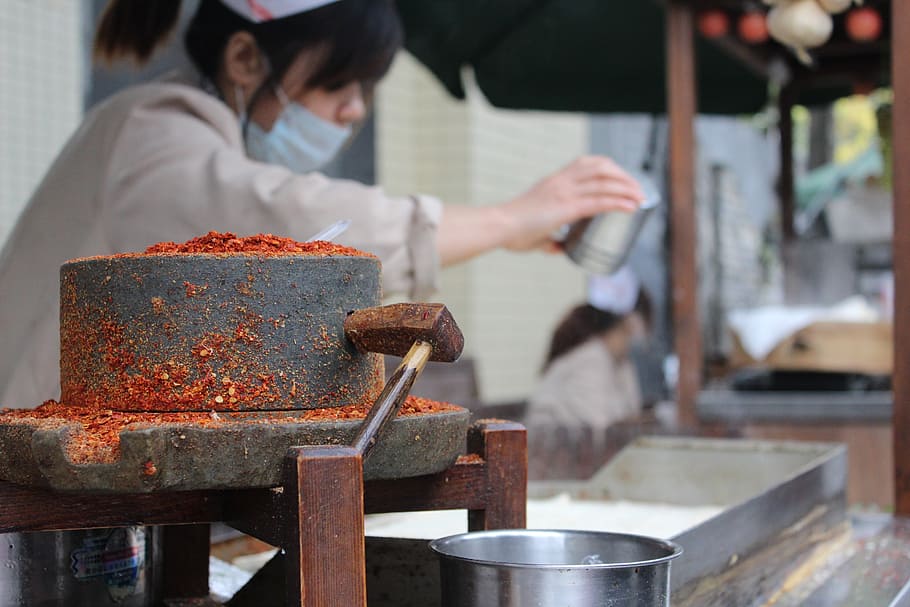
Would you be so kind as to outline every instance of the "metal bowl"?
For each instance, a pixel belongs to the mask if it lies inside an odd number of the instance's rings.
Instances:
[[[681,547],[669,541],[635,535],[571,530],[498,530],[461,534],[431,541],[430,548],[440,556],[442,599],[442,607],[656,607],[669,605],[670,562],[682,553]]]

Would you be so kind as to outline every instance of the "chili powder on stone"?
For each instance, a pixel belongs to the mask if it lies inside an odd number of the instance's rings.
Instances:
[[[376,257],[360,250],[326,241],[299,242],[290,238],[277,236],[270,234],[261,234],[244,237],[239,237],[229,232],[223,233],[211,231],[205,235],[195,238],[183,243],[163,242],[152,245],[145,250],[145,254],[238,254],[281,255],[286,254],[324,256],[355,256]]]
[[[208,428],[227,428],[250,425],[290,424],[312,422],[348,421],[364,419],[373,403],[367,403],[319,409],[302,410],[292,415],[245,414],[222,415],[212,412],[146,413],[123,412],[84,407],[74,407],[50,399],[35,409],[0,409],[0,423],[29,425],[41,430],[51,430],[66,426],[77,425],[82,430],[70,434],[65,448],[68,457],[74,464],[113,463],[120,457],[120,432],[167,426],[188,426]],[[457,405],[408,395],[399,412],[400,416],[428,415],[461,410]]]

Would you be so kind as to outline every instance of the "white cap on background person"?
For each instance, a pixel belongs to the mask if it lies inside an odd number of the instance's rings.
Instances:
[[[339,1],[340,0],[221,0],[224,4],[235,12],[251,22],[258,23],[269,21],[308,11]]]
[[[590,305],[602,311],[620,315],[628,314],[634,310],[640,292],[640,281],[632,270],[628,266],[624,266],[613,274],[607,275],[589,275],[587,286],[587,300]]]

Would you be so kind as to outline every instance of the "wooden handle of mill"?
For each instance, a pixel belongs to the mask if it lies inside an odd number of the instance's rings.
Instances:
[[[411,347],[395,371],[386,383],[382,392],[373,405],[353,441],[352,445],[361,455],[364,462],[366,460],[383,429],[398,413],[403,403],[417,378],[432,355],[433,349],[430,343],[418,340]]]
[[[458,359],[464,346],[464,337],[447,307],[439,303],[403,303],[356,310],[349,313],[344,322],[344,333],[360,352],[372,352],[403,357],[415,342],[422,341],[432,345],[432,361],[451,362]]]

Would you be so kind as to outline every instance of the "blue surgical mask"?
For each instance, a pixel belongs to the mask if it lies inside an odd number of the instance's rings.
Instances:
[[[342,127],[318,117],[300,104],[289,99],[279,86],[275,92],[284,107],[271,129],[267,132],[254,122],[249,122],[246,134],[246,145],[249,156],[260,161],[284,166],[297,173],[304,173],[316,170],[327,164],[339,151],[350,137],[351,127]]]

